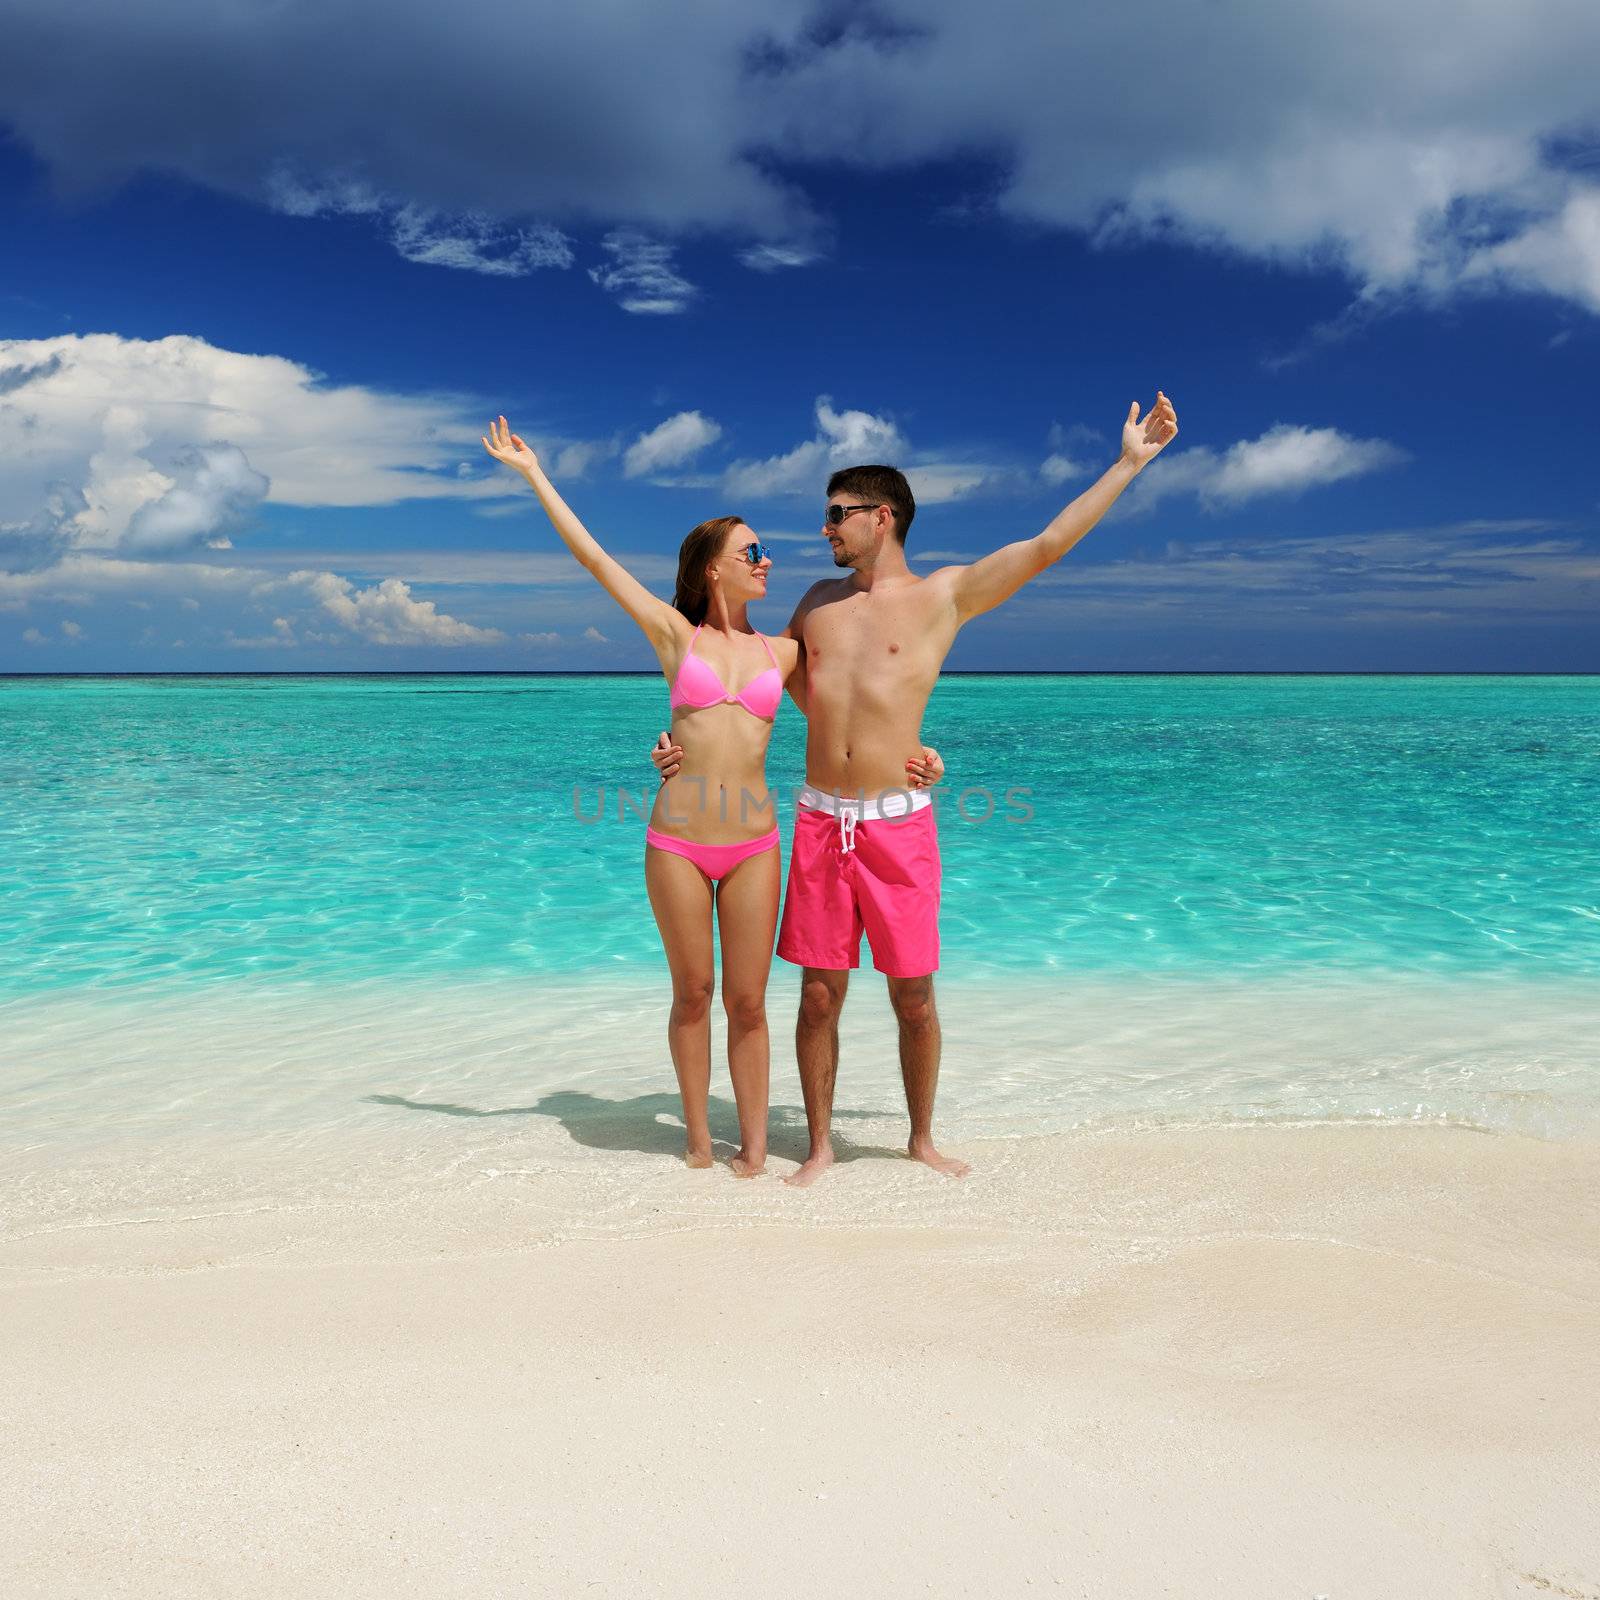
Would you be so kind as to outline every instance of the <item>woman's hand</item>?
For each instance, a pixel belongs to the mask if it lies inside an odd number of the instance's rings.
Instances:
[[[539,464],[535,454],[520,437],[510,432],[506,419],[502,414],[490,427],[490,437],[481,437],[486,449],[491,456],[527,476],[531,470],[538,468]]]
[[[945,774],[945,763],[933,747],[923,747],[920,757],[906,761],[909,777],[908,788],[930,787],[941,781]],[[668,733],[662,732],[659,736],[657,745],[650,753],[662,782],[668,781],[678,770],[682,761],[682,749],[671,742]]]
[[[668,781],[677,771],[682,763],[682,748],[671,743],[669,736],[664,730],[659,736],[658,743],[651,753],[651,758],[656,766],[662,782]]]

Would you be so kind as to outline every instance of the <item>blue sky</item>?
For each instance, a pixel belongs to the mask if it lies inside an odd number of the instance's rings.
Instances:
[[[482,452],[486,419],[504,411],[602,542],[665,595],[683,534],[706,515],[742,513],[777,549],[767,628],[832,564],[816,527],[828,470],[856,459],[897,461],[919,491],[908,553],[921,571],[1034,533],[1112,463],[1129,403],[1172,397],[1182,431],[1075,552],[957,640],[950,667],[1084,670],[1600,670],[1600,485],[1587,378],[1600,345],[1600,101],[1592,82],[1600,25],[1594,6],[1541,0],[1501,20],[1418,7],[1149,7],[1126,17],[1010,4],[885,6],[851,14],[780,3],[658,11],[619,0],[569,12],[333,4],[314,15],[156,0],[133,13],[100,0],[71,12],[18,0],[0,81],[0,671],[649,668],[650,648],[564,551],[522,483]]]

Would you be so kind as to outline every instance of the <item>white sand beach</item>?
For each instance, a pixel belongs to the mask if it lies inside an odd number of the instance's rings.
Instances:
[[[1600,1597],[1600,1145],[1448,1127],[1326,1124],[1196,1129],[967,1142],[976,1175],[957,1185],[866,1145],[805,1196],[778,1183],[786,1158],[754,1184],[683,1169],[666,1150],[590,1148],[382,1215],[341,1202],[35,1231],[0,1250],[5,1385],[0,1594],[42,1596],[744,1595],[779,1590],[841,1595],[1324,1596],[1332,1600]],[[599,1167],[636,1194],[636,1206],[592,1226],[579,1172]]]

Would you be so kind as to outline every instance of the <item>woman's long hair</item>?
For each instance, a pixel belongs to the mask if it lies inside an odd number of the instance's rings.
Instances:
[[[687,535],[680,549],[680,561],[673,604],[689,621],[698,625],[706,620],[709,604],[707,568],[720,554],[729,531],[745,522],[741,516],[722,516],[702,522]]]

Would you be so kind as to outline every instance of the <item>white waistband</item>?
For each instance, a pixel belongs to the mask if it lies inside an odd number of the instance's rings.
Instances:
[[[931,789],[886,789],[875,799],[844,796],[806,784],[798,790],[796,799],[799,808],[823,811],[836,816],[852,815],[860,820],[896,819],[924,808],[934,803]]]

